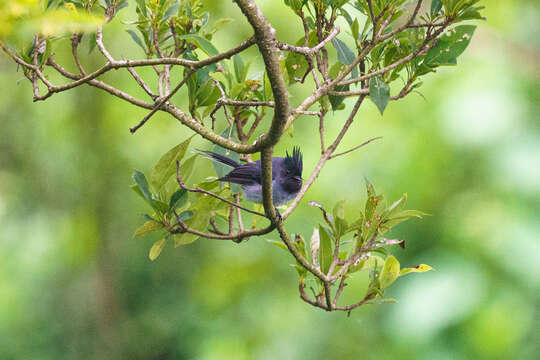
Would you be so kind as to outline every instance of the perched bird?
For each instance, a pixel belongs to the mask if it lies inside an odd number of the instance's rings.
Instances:
[[[272,176],[273,198],[274,207],[292,201],[301,189],[303,183],[302,176],[303,162],[301,153],[299,147],[294,147],[292,155],[286,153],[286,157],[273,157],[272,162]],[[262,203],[261,166],[260,160],[249,163],[241,164],[225,156],[209,151],[198,151],[202,154],[213,161],[232,167],[232,171],[217,180],[241,185],[246,200],[258,203]]]

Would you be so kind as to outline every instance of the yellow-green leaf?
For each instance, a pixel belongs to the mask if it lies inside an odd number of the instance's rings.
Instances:
[[[162,188],[167,182],[176,172],[176,161],[182,160],[185,155],[193,135],[185,141],[174,147],[164,154],[156,164],[153,169],[150,178],[150,182],[155,192],[158,193],[160,192]]]
[[[400,265],[398,260],[393,256],[389,256],[386,260],[382,271],[380,277],[380,285],[381,289],[385,288],[392,284],[400,275]]]
[[[319,229],[320,242],[319,257],[319,262],[321,267],[321,271],[326,274],[327,274],[330,268],[331,264],[333,260],[333,253],[331,235],[329,230],[320,224]]]
[[[274,240],[268,239],[266,241],[271,244],[275,245],[280,248],[288,252],[288,249],[286,245],[281,241]]]
[[[400,270],[400,276],[403,275],[414,272],[425,272],[429,271],[433,269],[431,266],[425,264],[421,264],[410,268],[404,268]]]
[[[154,243],[150,250],[149,255],[150,260],[153,261],[160,255],[164,247],[166,240],[166,238],[164,238]]]
[[[145,235],[150,232],[158,230],[163,228],[163,226],[161,223],[154,221],[147,221],[138,228],[136,230],[133,236],[133,238]]]

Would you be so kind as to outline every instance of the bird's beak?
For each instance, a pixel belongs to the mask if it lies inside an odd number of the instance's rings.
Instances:
[[[294,179],[300,181],[304,180],[301,178],[303,177],[298,176],[295,176]]]

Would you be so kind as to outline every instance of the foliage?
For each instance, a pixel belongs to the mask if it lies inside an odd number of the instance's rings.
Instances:
[[[326,162],[360,148],[371,140],[342,153],[334,153],[366,97],[370,98],[382,115],[391,102],[401,99],[422,86],[422,78],[442,66],[455,64],[468,45],[475,29],[474,25],[458,25],[463,21],[481,19],[477,0],[434,0],[429,8],[422,8],[422,1],[388,0],[288,0],[284,2],[298,18],[304,31],[294,45],[276,41],[274,29],[252,0],[235,0],[256,34],[235,47],[225,51],[213,40],[216,32],[229,21],[228,17],[214,21],[199,0],[138,0],[134,2],[136,19],[123,25],[134,44],[142,49],[145,59],[116,60],[103,42],[104,31],[119,11],[130,4],[124,0],[49,0],[41,3],[18,0],[18,6],[7,7],[4,35],[29,27],[33,36],[22,34],[27,45],[13,50],[11,37],[2,42],[2,49],[24,68],[24,74],[33,86],[35,102],[83,84],[88,84],[150,111],[130,132],[138,131],[157,111],[163,111],[214,144],[214,150],[251,162],[251,154],[261,152],[264,214],[240,204],[239,188],[219,186],[214,177],[190,187],[187,183],[195,168],[197,155],[186,157],[192,137],[172,148],[159,159],[148,178],[141,172],[135,170],[133,190],[150,206],[145,223],[134,232],[136,237],[159,232],[161,237],[150,249],[149,258],[155,261],[169,239],[176,246],[193,243],[199,238],[240,241],[277,230],[286,249],[294,256],[300,279],[300,294],[304,301],[328,311],[349,311],[366,303],[392,301],[384,298],[384,290],[402,274],[430,270],[427,265],[403,269],[387,248],[405,242],[383,236],[394,227],[409,218],[423,216],[421,212],[403,209],[407,195],[387,207],[382,196],[367,182],[368,197],[364,209],[354,211],[354,219],[346,221],[344,203],[338,201],[331,215],[320,205],[325,223],[315,227],[309,246],[301,235],[291,238],[283,223],[298,205]],[[294,134],[293,122],[301,115],[318,116],[321,147],[319,164],[287,210],[279,218],[272,204],[271,173],[273,148],[285,133]],[[369,271],[370,281],[365,297],[355,304],[339,305],[338,300],[349,276],[361,270]],[[114,69],[126,69],[151,100],[139,99],[97,78]],[[327,147],[324,118],[329,112],[347,110],[346,98],[356,99],[338,136]],[[58,45],[52,40],[71,34],[71,50],[78,72],[71,73],[56,62],[53,55]],[[78,48],[83,38],[88,38],[91,52],[96,46],[107,62],[95,71],[87,71],[79,59]],[[264,72],[250,74],[250,64],[243,51],[256,44],[264,60]],[[266,227],[243,228],[243,212],[266,218],[271,223]],[[289,94],[294,86],[301,86],[311,93],[295,107],[290,104]],[[187,110],[177,106],[171,98],[184,86],[187,92]],[[45,73],[47,69],[73,81],[65,85],[53,85]],[[151,83],[136,72],[139,67],[154,69],[156,77]],[[308,280],[319,284],[313,299],[304,291]],[[268,130],[261,133],[260,127],[269,111],[274,112]],[[346,24],[344,31],[337,26],[338,21]],[[217,176],[223,175],[223,169],[216,167]],[[278,56],[277,51],[286,51],[288,55]],[[173,72],[173,67],[181,67],[183,71]],[[215,132],[216,125],[227,130]],[[41,83],[47,88],[42,96]],[[332,295],[331,287],[338,288]]]

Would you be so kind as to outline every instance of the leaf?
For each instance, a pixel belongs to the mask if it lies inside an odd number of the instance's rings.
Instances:
[[[380,285],[381,289],[385,288],[392,284],[400,275],[400,265],[398,260],[393,256],[389,256],[386,260],[382,271],[380,277]]]
[[[135,31],[131,30],[126,30],[134,41],[142,48],[145,53],[146,53],[146,49],[145,46],[140,38]]]
[[[344,109],[345,107],[343,103],[346,97],[347,96],[337,95],[329,95],[328,97],[333,111],[340,110]],[[350,86],[351,85],[348,84],[344,85],[335,86],[334,91],[338,92],[342,92],[349,91],[350,90]]]
[[[302,7],[305,1],[301,0],[285,0],[285,4],[295,11],[295,12],[299,11]]]
[[[198,157],[199,156],[195,154],[183,161],[183,162],[180,166],[180,173],[184,182],[186,182],[190,179],[194,169],[196,161],[197,161]]]
[[[337,38],[333,38],[332,41],[333,46],[337,49],[338,59],[343,65],[350,65],[355,61],[356,56],[348,47],[345,43]],[[352,78],[358,78],[358,69],[355,65],[351,73]]]
[[[220,200],[210,196],[205,195],[201,195],[198,199],[197,203],[194,205],[191,211],[191,217],[185,221],[187,226],[193,229],[201,231],[205,231],[213,212],[217,210],[221,202]],[[188,233],[174,234],[174,246],[176,247],[192,243],[198,239],[199,235]]]
[[[141,11],[144,17],[147,17],[147,12],[146,7],[145,0],[136,0],[138,5],[138,7]]]
[[[208,81],[211,77],[210,78],[210,73],[215,73],[217,70],[217,65],[215,64],[211,64],[197,70],[196,73],[197,83],[199,87],[201,86]]]
[[[341,63],[345,65],[349,65],[352,64],[356,57],[354,54],[348,47],[344,42],[337,38],[333,38],[331,41],[333,45],[337,52],[338,58],[338,59]]]
[[[195,96],[197,107],[201,107],[205,106],[214,105],[217,101],[221,94],[218,88],[212,80],[207,80],[197,91]]]
[[[382,80],[380,76],[375,76],[370,79],[370,88],[369,86],[370,94],[370,98],[372,101],[378,108],[381,114],[382,115],[390,99],[390,89],[388,85]]]
[[[164,16],[162,20],[165,21],[170,18],[170,17],[175,16],[178,14],[178,9],[180,5],[180,3],[176,3],[169,7],[164,14]]]
[[[151,194],[150,194],[147,180],[145,176],[142,172],[135,170],[135,171],[132,177],[136,183],[141,193],[148,203],[151,204]]]
[[[424,59],[424,64],[431,67],[439,65],[454,65],[457,61],[457,57],[463,53],[469,44],[475,30],[476,26],[470,25],[462,25],[454,28],[439,38],[437,43],[433,48],[429,50]]]
[[[247,74],[249,67],[249,63],[248,66],[245,65],[241,56],[237,54],[233,57],[233,61],[235,76],[238,83],[243,83],[247,76]]]
[[[214,56],[218,54],[219,52],[210,41],[198,35],[192,34],[185,34],[187,35],[182,35],[178,36],[179,39],[186,40],[192,40],[197,44],[199,48],[209,56]]]
[[[413,217],[421,218],[424,216],[430,215],[423,212],[416,210],[404,210],[393,214],[392,217],[389,217],[382,222],[380,228],[380,233],[382,234],[399,224]]]
[[[355,19],[351,25],[350,24],[351,32],[355,41],[358,41],[359,39],[359,24],[358,19],[355,18]]]
[[[185,205],[187,202],[188,195],[187,190],[183,189],[179,189],[171,196],[169,206],[169,211],[172,212],[172,211]]]
[[[303,77],[307,70],[309,66],[304,55],[297,53],[293,52],[289,52],[285,60],[285,68],[286,68],[289,80],[289,84],[292,84],[298,81]]]
[[[294,244],[297,249],[302,255],[304,257],[306,257],[306,244],[305,240],[301,235],[297,234],[296,233]]]
[[[161,253],[164,247],[166,240],[166,238],[164,238],[154,243],[149,252],[149,257],[151,261],[154,261]]]
[[[345,200],[341,200],[336,203],[333,210],[333,217],[335,225],[335,231],[336,241],[343,235],[345,234],[348,228],[347,220],[346,222],[345,217],[345,213],[344,208]]]
[[[318,259],[320,244],[320,237],[319,230],[318,228],[314,228],[313,233],[310,239],[310,250],[312,257],[312,261],[314,265],[318,265],[319,264]]]
[[[431,16],[432,18],[438,14],[442,7],[442,0],[432,0],[431,5]]]
[[[319,253],[319,262],[321,267],[321,271],[325,274],[327,274],[329,270],[333,260],[333,255],[331,235],[329,231],[325,226],[319,225],[320,246]]]
[[[265,240],[269,243],[274,245],[288,252],[288,249],[286,245],[281,241],[273,240],[269,239]]]
[[[425,272],[429,271],[433,269],[431,266],[425,264],[421,264],[410,268],[404,268],[400,270],[400,276],[403,275],[405,275],[409,273],[418,272]]]
[[[176,161],[181,161],[184,157],[193,135],[183,142],[177,145],[171,149],[161,157],[154,167],[151,174],[150,179],[151,184],[155,192],[160,192],[163,187],[171,177],[176,171]]]
[[[146,235],[147,233],[155,231],[163,228],[162,224],[158,222],[149,220],[150,221],[147,221],[138,228],[136,230],[133,236],[133,238]]]

